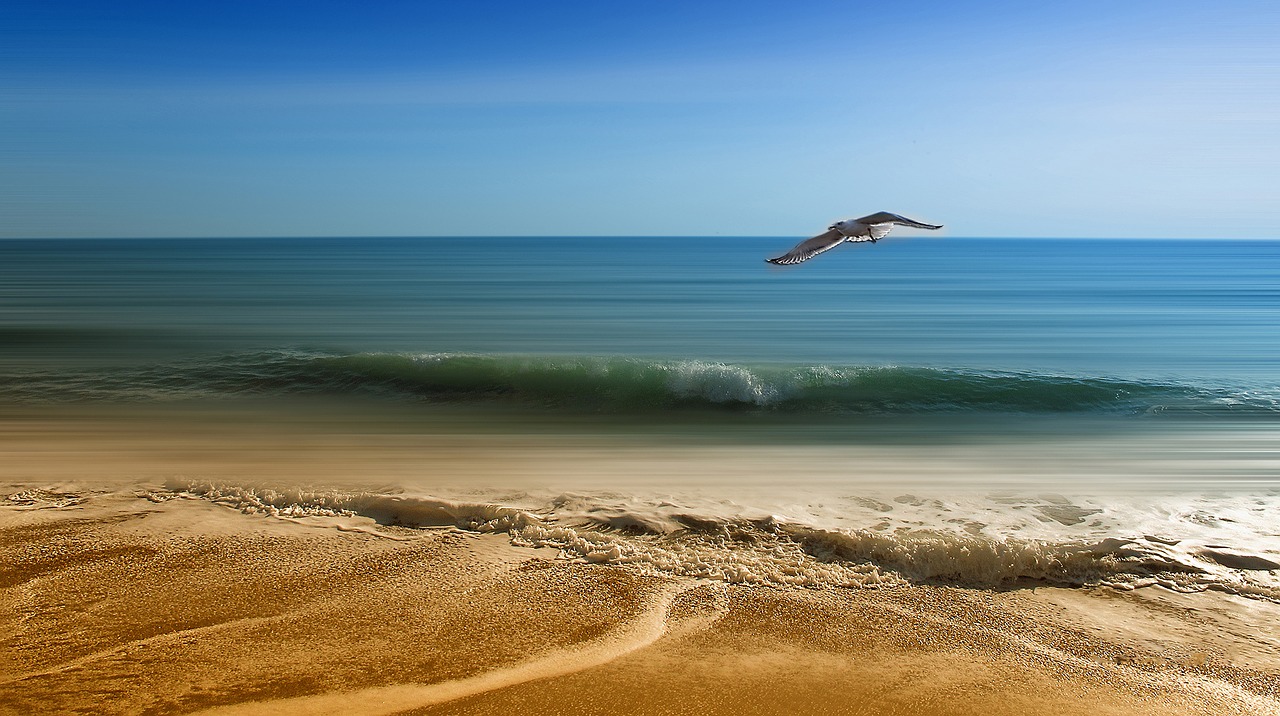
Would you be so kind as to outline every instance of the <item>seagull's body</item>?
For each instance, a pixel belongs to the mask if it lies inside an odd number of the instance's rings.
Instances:
[[[828,231],[801,242],[784,255],[766,260],[767,262],[780,265],[798,264],[846,242],[876,242],[888,234],[894,225],[933,230],[939,229],[942,225],[930,225],[887,212],[880,212],[856,219],[850,219],[837,222],[828,227]]]

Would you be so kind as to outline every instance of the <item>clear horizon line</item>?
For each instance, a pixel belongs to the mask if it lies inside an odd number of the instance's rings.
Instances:
[[[188,235],[178,236],[156,235],[134,236],[82,236],[26,237],[18,236],[0,237],[0,241],[78,241],[159,240],[315,239],[484,239],[507,238],[547,239],[562,238],[641,239],[697,238],[702,239],[793,239],[806,237],[810,234],[411,234],[333,234],[329,235],[283,234],[264,235],[239,234],[235,235]],[[1278,241],[1280,236],[1238,237],[1082,236],[1011,236],[953,235],[941,236],[927,235],[894,236],[889,239],[972,240],[999,240],[1164,241]]]

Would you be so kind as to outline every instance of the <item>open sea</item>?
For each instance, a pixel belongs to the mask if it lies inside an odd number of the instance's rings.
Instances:
[[[891,238],[874,245],[848,245],[796,267],[772,267],[762,260],[791,248],[795,238],[680,237],[672,238],[500,237],[0,241],[0,407],[11,413],[60,406],[251,405],[347,404],[362,420],[379,411],[428,434],[524,438],[606,454],[588,466],[521,476],[433,471],[395,485],[283,486],[260,474],[235,484],[175,476],[169,489],[275,515],[360,515],[409,527],[446,524],[509,533],[516,544],[557,547],[571,557],[735,582],[862,585],[907,580],[990,586],[1029,581],[1224,590],[1261,599],[1280,599],[1280,375],[1280,241],[1054,240]]]

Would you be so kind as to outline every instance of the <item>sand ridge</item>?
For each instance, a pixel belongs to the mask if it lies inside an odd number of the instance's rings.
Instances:
[[[654,643],[667,631],[668,613],[677,596],[690,585],[673,583],[653,597],[651,606],[623,629],[586,643],[515,665],[464,679],[435,683],[394,685],[353,691],[227,706],[196,712],[200,716],[268,716],[276,714],[295,714],[299,716],[323,716],[342,714],[365,716],[382,716],[456,700],[528,682],[559,677],[594,668]]]

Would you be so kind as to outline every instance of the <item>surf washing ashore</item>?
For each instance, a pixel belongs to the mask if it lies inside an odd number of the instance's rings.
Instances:
[[[930,240],[855,246],[789,270],[759,265],[776,239],[509,239],[484,240],[0,241],[0,549],[1,713],[481,713],[503,708],[565,713],[1061,713],[1280,713],[1280,392],[1274,356],[1280,354],[1280,244],[1264,242]]]

